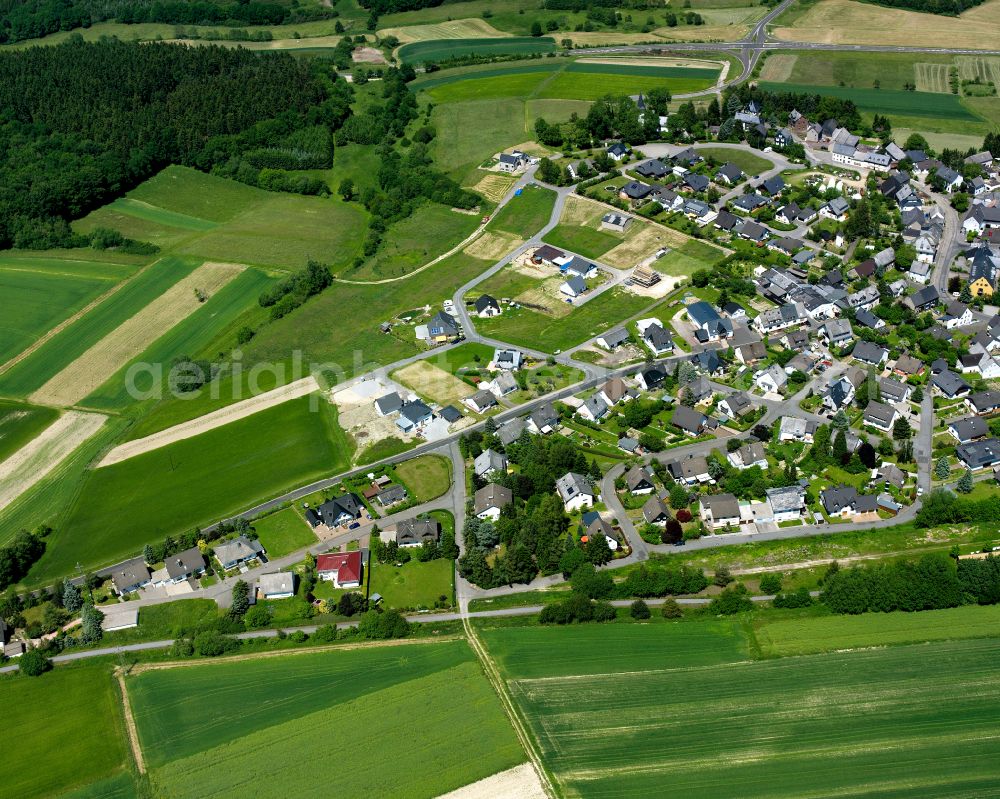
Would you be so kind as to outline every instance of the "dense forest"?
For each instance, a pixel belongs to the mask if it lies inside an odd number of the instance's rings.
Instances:
[[[0,43],[13,42],[40,37],[56,32],[84,28],[103,21],[126,23],[160,23],[190,25],[219,25],[234,26],[283,24],[336,16],[337,12],[319,5],[303,8],[298,3],[218,0],[0,0]]]
[[[322,68],[280,53],[259,54],[235,49],[116,42],[85,43],[76,39],[61,46],[0,53],[0,247],[48,247],[73,243],[68,222],[115,198],[172,162],[207,170],[224,165],[237,172],[246,162],[241,179],[251,182],[262,166],[299,163],[328,166],[333,155],[328,136],[350,115],[351,86],[324,73]]]
[[[866,0],[874,4],[894,8],[937,14],[955,16],[968,9],[982,4],[985,0]]]

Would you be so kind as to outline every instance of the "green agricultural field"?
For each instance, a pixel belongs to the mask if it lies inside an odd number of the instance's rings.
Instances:
[[[257,307],[257,300],[264,289],[277,280],[256,269],[247,269],[161,337],[129,364],[125,365],[103,385],[83,401],[82,405],[103,410],[121,410],[142,398],[160,399],[167,390],[167,377],[174,359],[180,356],[196,357],[203,353],[212,358],[221,350],[226,350],[235,343],[235,329],[238,323],[242,324],[246,312]],[[142,370],[129,380],[126,375],[134,364],[147,364],[150,368]],[[209,346],[218,341],[221,345],[215,349]]]
[[[549,221],[555,204],[556,192],[532,184],[526,187],[521,195],[513,197],[491,222],[491,228],[515,234],[520,238],[527,240],[540,231]]]
[[[156,206],[149,203],[131,198],[125,197],[116,200],[109,205],[111,209],[127,216],[131,216],[158,225],[192,231],[205,232],[213,229],[217,226],[214,222]]]
[[[112,777],[101,780],[71,793],[63,795],[59,799],[139,799],[134,781],[130,773],[124,772]]]
[[[445,39],[411,43],[400,48],[398,56],[402,62],[411,64],[442,61],[468,55],[488,56],[513,54],[518,55],[553,52],[556,48],[554,40],[549,37],[502,37],[504,38],[458,39]]]
[[[489,627],[486,621],[481,636],[501,670],[509,680],[527,680],[561,676],[706,666],[743,660],[747,657],[746,637],[739,623],[731,620],[721,621],[691,621],[652,625],[615,624],[600,626],[582,625],[564,628],[546,627]]]
[[[453,560],[439,559],[423,562],[412,559],[401,567],[394,564],[374,564],[372,568],[371,590],[382,595],[385,603],[388,607],[417,609],[434,607],[436,602],[443,596],[449,604],[452,599],[454,583],[454,564]]]
[[[861,111],[890,115],[912,115],[917,114],[921,117],[947,119],[957,121],[975,122],[980,120],[961,101],[957,95],[935,93],[834,86],[822,86],[802,84],[761,82],[761,88],[774,92],[815,93],[853,101]]]
[[[55,409],[28,405],[0,400],[0,463],[33,439],[58,418],[59,414]]]
[[[638,65],[623,63],[594,63],[573,61],[564,70],[569,73],[581,73],[618,76],[692,79],[699,79],[713,84],[719,75],[719,69],[691,67],[671,67],[651,65]]]
[[[320,400],[318,410],[309,409],[316,398],[307,396],[273,407],[198,436],[138,456],[121,463],[93,470],[86,478],[66,524],[54,533],[46,554],[30,576],[40,581],[71,572],[78,561],[88,568],[108,563],[138,552],[145,543],[216,521],[285,490],[343,470],[350,464],[350,444],[337,426],[335,408]],[[140,526],[134,522],[140,508],[144,520]]]
[[[774,163],[761,156],[741,150],[718,147],[698,147],[697,151],[705,157],[713,158],[720,163],[732,162],[738,166],[749,178],[774,167]]]
[[[622,243],[624,236],[617,236],[611,233],[584,226],[559,224],[544,236],[544,241],[556,247],[574,252],[588,258],[598,259],[612,248]]]
[[[0,377],[0,392],[13,396],[27,396],[122,323],[129,319],[171,286],[192,272],[201,263],[193,259],[167,257],[159,260],[135,276],[114,294],[51,339]]]
[[[0,702],[5,708],[3,756],[0,760],[0,780],[5,795],[22,799],[56,796],[122,772],[126,764],[125,733],[117,691],[111,674],[105,666],[59,667],[38,679],[20,677],[16,675],[0,677]]]
[[[252,525],[267,553],[270,559],[283,556],[316,543],[317,539],[309,525],[295,508],[286,508],[277,512],[255,520]]]
[[[307,794],[320,782],[334,784],[344,796],[376,795],[410,798],[436,796],[525,761],[525,757],[493,691],[464,641],[442,641],[292,655],[146,672],[129,679],[129,689],[143,750],[149,762],[156,797],[223,797],[250,788],[259,799],[288,797],[290,791]],[[349,751],[363,729],[367,747],[379,761],[379,769],[345,769],[342,759],[330,756],[330,751]],[[476,739],[476,758],[453,758],[455,741]]]
[[[616,67],[617,74],[585,70],[567,70],[558,74],[550,81],[541,86],[537,96],[544,98],[555,98],[585,100],[596,100],[608,94],[635,94],[657,88],[667,88],[673,95],[703,90],[715,84],[714,74],[710,79],[694,77],[655,77],[647,75],[640,76],[620,73],[626,67]],[[689,73],[703,70],[684,69],[679,71]],[[591,67],[600,65],[579,65],[579,67]]]
[[[615,288],[604,292],[571,312],[568,316],[557,318],[523,308],[506,312],[497,318],[478,320],[479,327],[485,335],[527,347],[537,348],[543,345],[546,350],[567,349],[595,336],[627,318],[637,314],[650,305],[650,300],[619,288]]]
[[[762,652],[765,656],[799,655],[867,647],[969,638],[1000,636],[1000,606],[977,606],[976,605],[916,613],[875,613],[852,616],[837,615],[815,618],[774,619],[768,616],[761,618],[763,622],[755,632]]]
[[[549,636],[544,654],[565,664],[563,671],[543,665],[539,678],[519,677],[519,661],[501,641],[500,650],[509,656],[509,687],[540,746],[542,758],[567,796],[596,797],[675,795],[699,799],[727,794],[738,784],[740,797],[788,797],[875,794],[908,797],[978,796],[990,793],[996,778],[995,761],[1000,745],[993,732],[1000,705],[1000,677],[995,666],[1000,640],[986,639],[748,662],[730,650],[731,662],[722,666],[710,644],[704,650],[712,660],[684,664],[685,649],[678,647],[679,662],[667,654],[635,663],[627,649],[607,645],[608,626],[594,626],[580,651],[592,657],[583,667],[563,655],[563,640],[584,636],[583,628],[543,629]],[[637,638],[659,639],[664,628],[700,622],[682,622],[675,625],[651,624],[635,626]]]
[[[127,685],[145,759],[154,768],[243,737],[248,731],[289,722],[320,708],[332,707],[367,694],[378,692],[400,682],[400,658],[406,660],[406,678],[420,678],[473,660],[464,642],[451,641],[431,644],[415,644],[384,648],[374,647],[236,661],[181,668],[147,671],[129,679]],[[256,701],[244,702],[248,689]]]
[[[452,483],[451,462],[446,458],[436,455],[424,455],[402,462],[394,467],[396,475],[407,487],[411,495],[422,502],[427,502],[441,496],[448,490]]]
[[[84,307],[134,271],[134,267],[95,262],[45,257],[25,258],[10,258],[0,255],[0,294],[3,298],[4,310],[0,320],[0,364],[22,352],[40,337]]]

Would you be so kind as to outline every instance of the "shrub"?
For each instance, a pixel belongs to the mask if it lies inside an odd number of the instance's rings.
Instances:
[[[691,512],[686,508],[682,508],[677,510],[676,517],[677,521],[683,523],[690,522],[692,518]]]
[[[781,576],[779,574],[769,573],[760,578],[760,589],[761,593],[768,595],[778,594],[781,590],[782,586]]]
[[[734,581],[730,570],[726,565],[721,565],[716,570],[714,575],[713,582],[716,586],[724,587]]]
[[[741,583],[725,589],[721,594],[714,598],[709,605],[709,611],[716,615],[732,615],[751,610],[753,606],[745,586]]]
[[[238,649],[241,644],[238,640],[215,631],[204,631],[197,634],[194,639],[194,649],[199,655],[207,657],[216,657]]]
[[[671,619],[683,618],[683,610],[676,600],[668,597],[663,604],[661,612],[664,618]]]
[[[632,618],[640,620],[650,619],[651,613],[649,607],[643,600],[639,599],[633,602],[630,607],[630,614]]]
[[[52,668],[52,662],[41,649],[33,648],[27,651],[20,657],[18,665],[20,673],[24,674],[31,677],[36,677],[41,675]]]

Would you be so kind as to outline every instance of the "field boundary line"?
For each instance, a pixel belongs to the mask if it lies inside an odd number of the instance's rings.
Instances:
[[[129,744],[133,754],[138,772],[143,775],[147,772],[142,751],[127,689],[122,669],[116,667],[115,674],[120,689],[125,723]]]
[[[367,641],[342,644],[333,644],[315,647],[300,647],[262,652],[246,653],[239,655],[207,659],[198,659],[138,664],[132,667],[130,674],[136,675],[151,671],[166,670],[189,667],[252,661],[287,655],[298,655],[320,653],[332,651],[348,651],[365,648],[379,648],[412,645],[425,645],[452,642],[462,640],[463,636],[458,634],[450,634],[431,638],[409,639],[396,639],[384,641]]]
[[[98,297],[93,300],[84,307],[48,331],[30,346],[0,366],[0,375],[4,374],[20,362],[35,352],[51,339],[104,302],[162,259],[156,259],[138,270],[129,278],[120,281]]]
[[[515,704],[507,689],[503,678],[489,654],[475,632],[466,611],[462,612],[463,623],[468,641],[482,664],[486,676],[493,686],[510,721],[539,779],[541,785],[547,796],[555,799],[559,795],[542,762],[540,754],[536,751],[533,739],[519,715]]]
[[[320,391],[320,386],[313,375],[200,416],[138,439],[122,443],[111,450],[97,463],[97,468],[115,464],[212,430],[284,403]]]

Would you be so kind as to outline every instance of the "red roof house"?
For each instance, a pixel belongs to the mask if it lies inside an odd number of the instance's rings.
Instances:
[[[317,575],[319,579],[332,581],[337,588],[352,588],[360,586],[363,565],[360,551],[355,550],[343,553],[320,554],[317,558]]]

